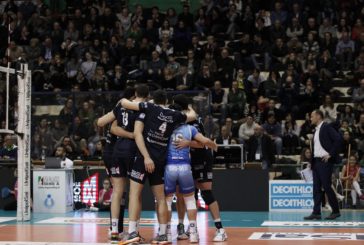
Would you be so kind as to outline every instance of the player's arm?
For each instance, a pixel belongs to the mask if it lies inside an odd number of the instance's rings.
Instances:
[[[99,127],[103,127],[108,124],[115,120],[115,115],[113,111],[111,111],[101,117],[97,119],[97,126]]]
[[[123,108],[131,110],[137,111],[141,110],[138,108],[140,108],[139,106],[140,102],[133,102],[127,99],[124,98],[120,101]]]
[[[186,122],[191,122],[195,120],[196,120],[197,116],[197,115],[193,108],[192,107],[188,107],[190,108],[186,111],[185,112],[185,113],[187,117]]]
[[[153,172],[155,167],[154,164],[153,160],[152,160],[146,147],[143,135],[144,125],[144,123],[140,121],[135,121],[134,129],[134,133],[135,141],[140,152],[143,156],[144,157],[144,161],[145,167],[147,172],[151,173]]]
[[[117,126],[117,122],[115,119],[114,122],[112,124],[110,131],[111,133],[117,136],[124,138],[134,139],[134,134],[133,132],[129,132],[121,127]]]
[[[176,149],[180,149],[188,147],[193,148],[203,148],[204,146],[203,144],[195,140],[191,140],[181,139],[179,140],[175,142],[174,142]]]
[[[212,150],[217,151],[218,146],[217,146],[216,142],[215,142],[204,136],[200,133],[197,133],[194,137],[194,139],[211,149],[214,149]]]

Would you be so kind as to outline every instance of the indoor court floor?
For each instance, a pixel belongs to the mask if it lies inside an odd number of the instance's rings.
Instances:
[[[221,243],[212,242],[215,229],[208,212],[199,212],[198,219],[198,226],[200,237],[200,244],[280,244],[359,244],[364,244],[364,211],[356,210],[342,211],[342,216],[335,221],[331,222],[322,221],[304,222],[302,217],[310,213],[304,212],[279,213],[259,212],[222,212],[222,220],[228,234],[228,241]],[[10,212],[0,211],[0,245],[48,245],[109,244],[107,237],[109,217],[107,212],[98,213],[82,211],[72,212],[65,214],[33,214],[32,221],[22,223],[16,222],[16,212]],[[157,222],[153,211],[143,211],[142,216],[140,233],[147,241],[152,239],[157,230]],[[172,226],[173,237],[177,236],[175,222]],[[173,244],[190,244],[186,241],[178,242],[174,239]],[[324,212],[324,216],[329,214]],[[173,217],[176,218],[176,212]]]

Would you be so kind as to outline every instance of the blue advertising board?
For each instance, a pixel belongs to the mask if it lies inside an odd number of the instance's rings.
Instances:
[[[269,211],[291,211],[304,210],[302,211],[312,210],[313,206],[313,187],[312,182],[306,182],[302,180],[271,180],[269,183]]]

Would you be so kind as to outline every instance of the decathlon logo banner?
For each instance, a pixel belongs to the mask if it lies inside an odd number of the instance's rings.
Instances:
[[[269,182],[269,193],[270,199],[269,207],[270,211],[281,211],[308,210],[312,209],[313,205],[313,187],[312,183],[307,183],[302,180],[273,180]]]
[[[261,226],[266,226],[273,227],[271,226],[280,227],[364,227],[364,222],[330,222],[322,221],[324,222],[319,221],[315,222],[315,221],[302,222],[282,221],[264,221]]]
[[[308,241],[317,240],[331,240],[354,241],[364,241],[364,233],[295,233],[275,232],[254,232],[249,238],[249,240],[282,240],[280,241],[289,240],[304,240]]]

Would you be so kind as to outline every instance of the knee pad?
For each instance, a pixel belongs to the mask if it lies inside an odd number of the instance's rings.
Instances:
[[[196,202],[196,201],[193,195],[191,196],[185,196],[184,199],[187,211],[188,210],[195,210],[197,209]]]
[[[215,202],[215,199],[211,190],[202,190],[201,193],[201,195],[205,203],[208,205],[213,204],[211,203]]]
[[[168,210],[168,211],[172,211],[172,206],[173,196],[169,196],[171,197],[166,197],[166,202]]]

